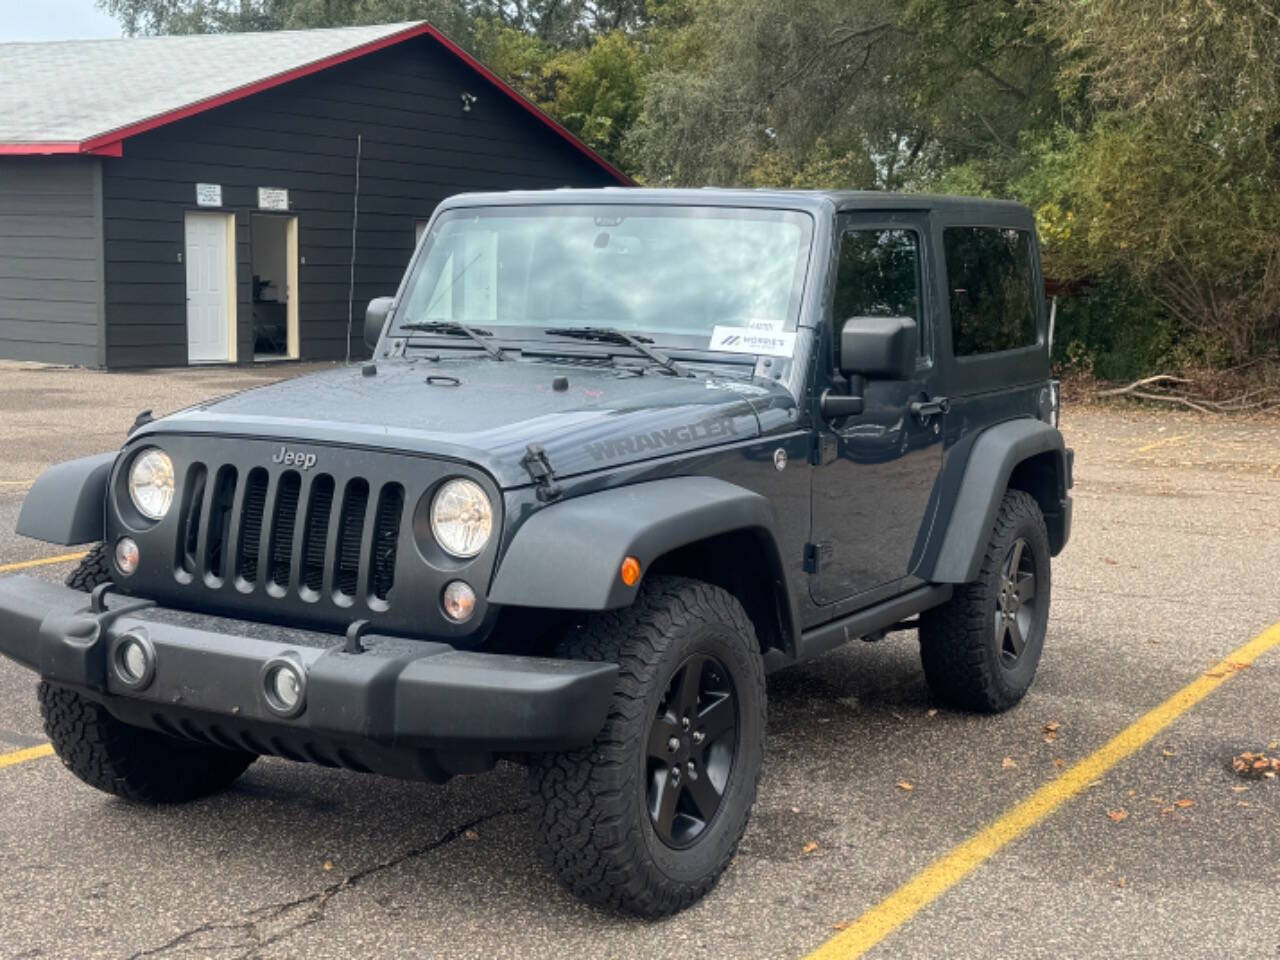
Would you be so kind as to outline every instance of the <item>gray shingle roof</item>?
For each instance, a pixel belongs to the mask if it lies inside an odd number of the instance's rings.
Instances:
[[[414,22],[375,26],[262,33],[174,36],[53,42],[0,44],[0,145],[81,143],[344,53],[420,26]]]

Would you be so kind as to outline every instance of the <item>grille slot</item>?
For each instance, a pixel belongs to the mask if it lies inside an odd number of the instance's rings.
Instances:
[[[249,584],[257,583],[262,530],[268,485],[268,475],[264,468],[254,468],[248,476],[240,522],[239,544],[237,563],[237,575]]]
[[[322,590],[325,568],[325,554],[327,533],[330,525],[335,484],[331,476],[323,474],[316,477],[311,484],[304,527],[304,538],[302,550],[302,572],[301,581],[305,588],[317,594]]]
[[[269,581],[280,587],[287,587],[292,569],[292,546],[297,515],[301,482],[299,474],[295,471],[289,471],[281,475],[274,509],[269,556]]]
[[[345,491],[340,523],[335,574],[335,588],[340,594],[354,598],[358,591],[361,542],[369,495],[369,485],[364,479],[356,479],[349,482]]]
[[[404,490],[398,483],[384,485],[380,493],[375,521],[370,591],[378,600],[386,601],[394,582],[395,563],[401,518],[404,502]]]
[[[184,492],[179,517],[178,567],[190,576],[195,576],[197,568],[198,541],[207,473],[205,464],[197,463],[190,468],[184,488]]]
[[[218,472],[214,482],[207,524],[207,536],[204,569],[207,574],[221,580],[225,574],[226,560],[225,553],[231,527],[232,511],[238,474],[234,466],[223,466]]]

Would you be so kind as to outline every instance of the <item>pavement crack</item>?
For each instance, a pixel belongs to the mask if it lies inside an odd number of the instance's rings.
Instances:
[[[369,879],[413,860],[430,854],[460,839],[469,831],[499,818],[523,812],[527,804],[487,813],[451,829],[430,841],[355,872],[317,891],[292,899],[256,908],[245,914],[241,919],[206,921],[157,946],[140,950],[128,956],[125,960],[140,960],[188,955],[203,957],[223,956],[231,960],[260,960],[263,950],[326,918],[326,910],[333,899]]]

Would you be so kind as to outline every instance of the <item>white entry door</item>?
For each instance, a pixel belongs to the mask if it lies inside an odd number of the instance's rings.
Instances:
[[[188,340],[188,356],[191,363],[233,361],[231,332],[234,306],[234,279],[231,267],[231,217],[225,214],[186,213],[185,222],[185,252]]]

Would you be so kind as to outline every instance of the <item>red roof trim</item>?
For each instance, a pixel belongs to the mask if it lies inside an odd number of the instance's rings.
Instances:
[[[37,155],[60,154],[74,154],[82,152],[80,142],[70,142],[44,143],[0,143],[0,155]]]
[[[623,184],[630,185],[632,180],[601,157],[587,145],[429,23],[423,23],[277,75],[79,142],[45,143],[0,143],[0,155],[88,153],[122,156],[121,141],[148,131],[201,113],[420,36],[430,36],[563,139]]]

